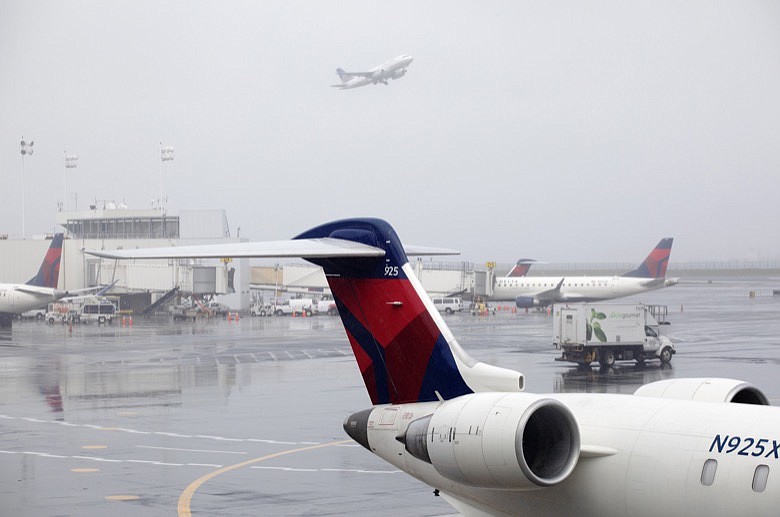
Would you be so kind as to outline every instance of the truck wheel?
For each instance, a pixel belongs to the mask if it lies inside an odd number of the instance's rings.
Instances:
[[[332,308],[329,308],[327,312],[328,315],[330,316],[334,316],[336,314],[336,310]]]
[[[305,312],[306,316],[309,317],[307,316],[312,316],[312,310],[310,309],[306,309]]]
[[[667,346],[663,348],[659,356],[660,359],[662,363],[670,363],[670,362],[672,358],[672,353],[671,348]]]
[[[266,316],[266,312],[265,310],[261,310],[259,314],[261,317],[265,317]]]
[[[106,322],[106,318],[104,316],[100,316],[98,319],[98,323],[100,324],[104,324]]]
[[[37,313],[36,315],[36,319],[38,320],[42,320],[44,318],[44,314],[42,313]]]
[[[615,363],[615,356],[613,351],[609,350],[603,350],[600,355],[599,362],[601,366],[613,366]]]
[[[445,307],[445,313],[448,314],[452,314],[453,312],[451,308],[447,307],[446,309]]]
[[[54,324],[55,323],[55,319],[54,317],[50,317],[48,320],[49,325],[50,324]]]
[[[281,309],[277,309],[275,312],[276,317],[277,316],[281,316],[283,315],[283,311]]]

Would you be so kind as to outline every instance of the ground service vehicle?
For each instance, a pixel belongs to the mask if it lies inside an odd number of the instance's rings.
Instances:
[[[335,301],[331,298],[327,298],[318,301],[316,305],[316,310],[317,314],[326,314],[330,316],[332,315],[336,315],[338,312]]]
[[[302,298],[298,299],[292,299],[286,304],[274,306],[274,314],[278,316],[285,315],[291,315],[300,316],[305,315],[310,317],[313,313],[313,300],[310,298]]]
[[[89,302],[82,305],[79,317],[81,322],[95,322],[100,324],[111,323],[116,315],[116,307],[112,302],[105,300],[101,300],[99,301]]]
[[[274,307],[270,304],[262,304],[258,303],[254,304],[250,307],[250,314],[253,316],[270,316],[274,314]]]
[[[433,298],[432,300],[435,307],[439,312],[443,312],[449,314],[462,311],[463,307],[462,304],[462,300],[459,298],[446,297],[444,298]]]
[[[573,304],[554,307],[553,324],[553,346],[562,351],[562,356],[556,360],[575,362],[582,365],[587,365],[596,360],[602,366],[611,366],[618,360],[633,360],[641,364],[646,360],[660,359],[662,363],[668,363],[676,352],[674,345],[667,337],[660,334],[660,324],[653,315],[652,307],[640,304]]]

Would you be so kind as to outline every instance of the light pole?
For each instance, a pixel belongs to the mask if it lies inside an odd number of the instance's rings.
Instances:
[[[34,141],[26,142],[23,136],[20,143],[22,159],[22,238],[24,239],[26,234],[25,223],[25,155],[33,156],[33,151]]]
[[[160,205],[160,209],[163,214],[165,213],[164,205],[163,188],[163,170],[162,163],[168,161],[172,161],[174,158],[174,146],[163,146],[162,142],[160,142]]]
[[[67,200],[68,196],[67,185],[67,169],[74,169],[77,167],[78,155],[68,155],[66,150],[65,152],[64,159],[64,194],[63,211],[67,211]]]

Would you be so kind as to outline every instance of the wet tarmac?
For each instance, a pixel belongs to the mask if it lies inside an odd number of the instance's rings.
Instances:
[[[337,317],[319,316],[307,318],[249,318],[178,323],[163,319],[133,319],[133,325],[78,325],[71,328],[30,321],[16,323],[11,331],[0,334],[0,516],[190,515],[404,515],[449,515],[454,510],[425,486],[347,440],[340,425],[346,416],[371,405]],[[608,370],[582,370],[571,364],[553,361],[557,354],[551,344],[552,319],[543,312],[501,310],[490,316],[453,315],[445,318],[464,347],[478,360],[519,370],[525,373],[528,392],[572,391],[630,393],[643,383],[678,377],[709,376],[737,378],[757,384],[775,405],[780,404],[780,296],[772,297],[771,289],[780,289],[780,278],[726,278],[692,282],[621,301],[668,305],[670,325],[665,330],[679,350],[668,369],[652,361],[641,367],[626,362]]]

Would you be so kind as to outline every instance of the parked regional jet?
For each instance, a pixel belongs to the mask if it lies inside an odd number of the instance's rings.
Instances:
[[[475,361],[462,349],[416,278],[398,236],[389,224],[379,219],[349,219],[325,224],[302,233],[292,241],[189,247],[190,258],[229,257],[233,249],[251,257],[300,256],[323,267],[373,406],[350,416],[344,423],[345,432],[363,447],[430,486],[465,516],[505,515],[568,516],[651,516],[706,515],[712,517],[739,515],[775,516],[780,505],[780,477],[770,471],[780,469],[780,409],[769,406],[767,396],[749,383],[727,379],[671,379],[643,385],[634,394],[566,393],[539,394],[523,393],[523,374]],[[182,248],[152,250],[87,251],[94,255],[115,258],[182,258]]]
[[[68,293],[57,289],[62,248],[63,234],[57,233],[53,238],[37,274],[25,284],[16,284],[4,283],[0,284],[0,327],[6,327],[11,325],[13,317],[26,311],[39,308],[65,297]]]
[[[673,238],[666,238],[661,240],[638,268],[620,276],[539,277],[509,275],[496,279],[491,300],[502,301],[514,301],[518,308],[542,307],[563,302],[584,302],[605,300],[628,296],[677,284],[677,278],[665,279]]]
[[[337,68],[336,72],[341,80],[341,84],[331,85],[340,89],[350,89],[372,84],[382,83],[387,85],[389,79],[398,79],[404,76],[407,72],[407,68],[413,60],[413,56],[404,55],[400,55],[366,72],[345,72],[342,68]]]

